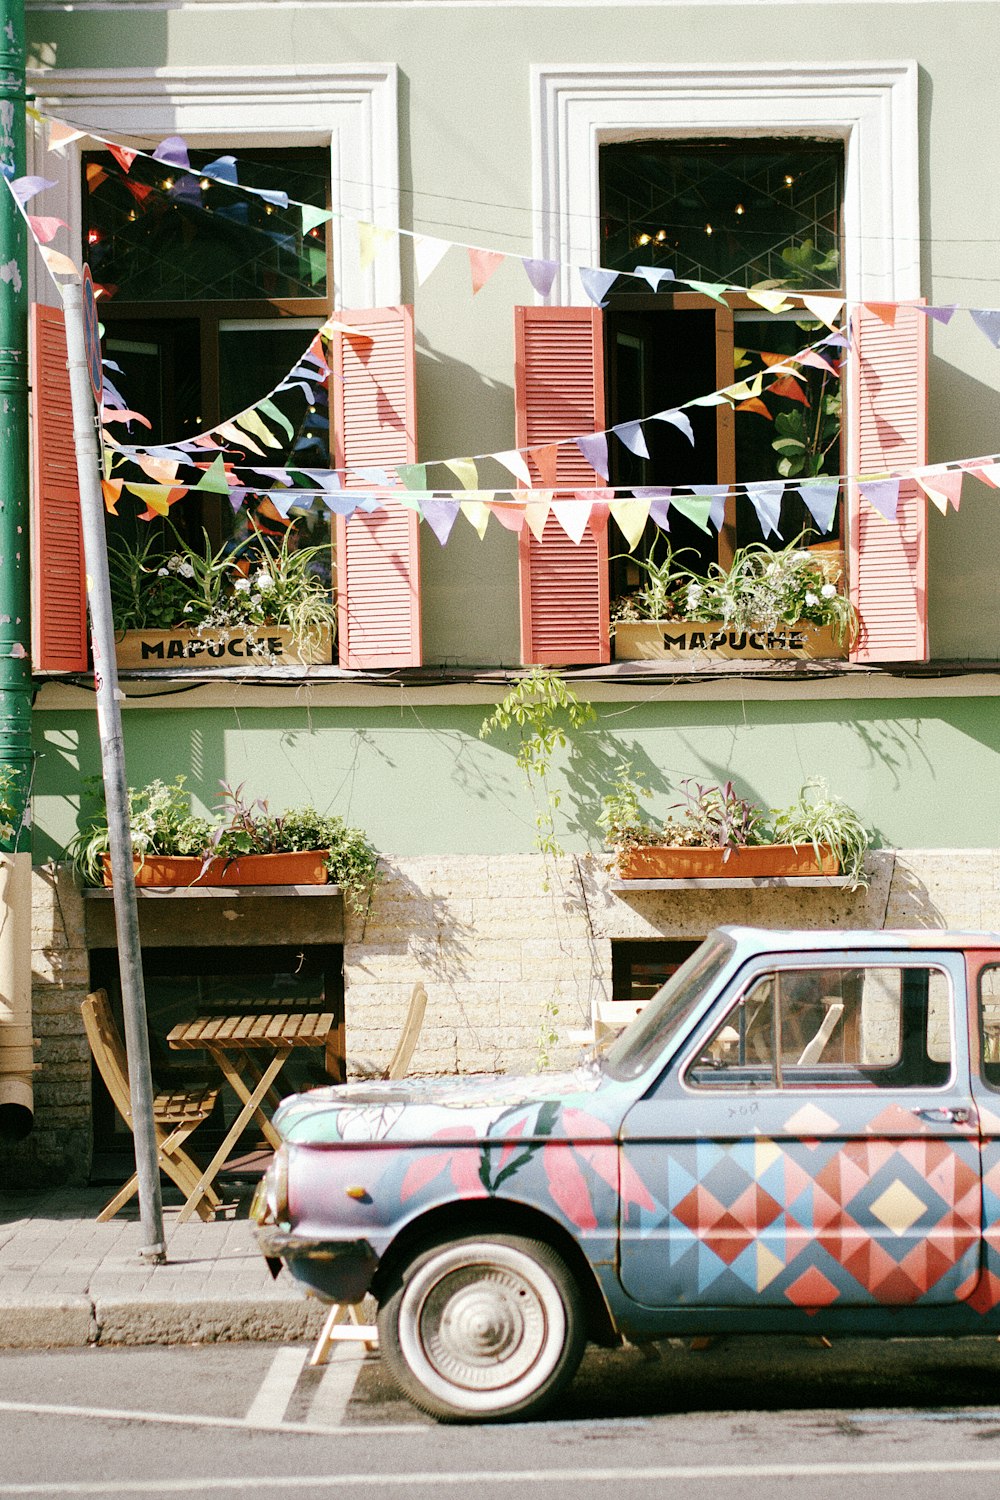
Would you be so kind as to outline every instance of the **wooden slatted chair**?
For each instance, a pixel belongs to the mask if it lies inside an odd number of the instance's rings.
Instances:
[[[332,1344],[338,1341],[361,1341],[369,1351],[377,1348],[377,1328],[365,1322],[360,1304],[344,1304],[336,1303],[331,1305],[329,1312],[309,1360],[309,1365],[314,1366],[326,1363]],[[417,981],[411,993],[407,1013],[396,1049],[388,1067],[381,1076],[386,1080],[399,1079],[405,1075],[417,1043],[423,1022],[428,998],[422,981]]]
[[[165,1091],[154,1094],[153,1107],[159,1166],[187,1198],[199,1183],[201,1170],[183,1148],[184,1143],[198,1125],[210,1116],[219,1092],[217,1086],[198,1089]],[[134,1130],[126,1052],[105,991],[99,990],[87,995],[81,1006],[86,1033],[92,1054],[116,1109],[130,1130]],[[134,1174],[98,1215],[98,1222],[106,1222],[137,1193],[138,1175]],[[197,1211],[202,1220],[212,1219],[221,1199],[209,1186],[197,1202]]]

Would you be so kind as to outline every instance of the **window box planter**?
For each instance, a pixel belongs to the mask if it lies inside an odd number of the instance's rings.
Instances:
[[[847,658],[847,642],[837,643],[831,626],[817,626],[804,621],[770,630],[765,629],[746,631],[726,627],[720,622],[680,620],[618,622],[614,628],[615,656],[617,660],[681,660],[703,662],[721,660],[816,659]]]
[[[617,873],[621,879],[665,879],[764,878],[811,876],[837,876],[841,866],[833,852],[822,845],[819,860],[811,844],[765,844],[727,849],[720,847],[634,846],[618,854]]]
[[[117,638],[116,655],[119,668],[172,668],[181,667],[206,668],[251,664],[329,664],[332,659],[332,632],[325,628],[304,639],[298,639],[288,627],[260,626],[253,641],[234,629],[225,642],[187,629],[157,630],[152,629],[128,630]]]
[[[196,856],[150,855],[134,861],[135,881],[138,887],[167,886],[172,887],[266,885],[322,885],[328,882],[326,863],[330,851],[320,850],[247,855],[231,860],[212,858],[206,867],[203,860]],[[103,858],[103,878],[105,886],[112,886],[110,859],[106,854]]]

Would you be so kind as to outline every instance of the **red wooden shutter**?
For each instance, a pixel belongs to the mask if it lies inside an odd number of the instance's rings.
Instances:
[[[338,660],[344,668],[403,667],[421,665],[419,522],[417,513],[392,500],[370,515],[358,510],[350,519],[337,518]],[[391,307],[367,311],[337,312],[334,320],[357,328],[358,337],[335,332],[331,342],[331,403],[336,467],[386,467],[416,461],[413,308]],[[349,487],[364,481],[348,478]]]
[[[603,317],[596,307],[515,307],[515,357],[516,441],[519,447],[535,447],[604,428]],[[548,516],[541,545],[525,527],[519,539],[522,662],[554,666],[610,662],[607,523],[596,533],[588,529],[579,545],[573,544],[552,515]],[[556,477],[560,492],[604,485],[573,443],[559,447]],[[528,460],[535,483],[541,483],[536,467]]]
[[[922,661],[928,656],[927,610],[926,497],[913,479],[901,483],[896,523],[886,520],[861,498],[856,485],[851,486],[849,530],[849,568],[851,596],[861,616],[861,635],[850,656],[857,661]],[[850,400],[850,449],[853,473],[863,476],[926,464],[927,358],[927,318],[916,306],[899,306],[892,326],[862,306],[853,313]]]
[[[32,456],[32,664],[34,672],[86,672],[88,663],[85,580],[80,503],[73,432],[73,423],[63,314],[60,309],[33,303],[31,313]]]

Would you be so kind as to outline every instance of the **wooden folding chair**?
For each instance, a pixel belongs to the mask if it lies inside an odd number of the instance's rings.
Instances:
[[[319,1337],[310,1357],[309,1364],[314,1366],[326,1363],[331,1346],[335,1341],[362,1341],[370,1351],[377,1347],[378,1338],[376,1325],[365,1323],[360,1304],[344,1304],[336,1303],[331,1305]],[[422,1026],[428,999],[425,987],[421,981],[416,981],[411,993],[407,1013],[396,1049],[390,1062],[382,1077],[387,1080],[398,1079],[405,1075],[417,1043]]]
[[[214,1088],[158,1092],[152,1099],[159,1168],[178,1186],[186,1200],[198,1184],[201,1174],[197,1165],[183,1149],[183,1144],[197,1126],[211,1114],[220,1089]],[[106,992],[100,989],[87,995],[81,1006],[85,1029],[92,1054],[116,1109],[130,1130],[134,1130],[126,1051],[113,1017]],[[98,1215],[98,1222],[106,1222],[137,1192],[138,1174],[134,1174]],[[207,1186],[197,1204],[197,1212],[204,1221],[213,1218],[220,1201],[214,1190]]]

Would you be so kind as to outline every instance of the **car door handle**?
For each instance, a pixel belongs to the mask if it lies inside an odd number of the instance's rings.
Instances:
[[[935,1123],[952,1123],[962,1125],[969,1124],[971,1117],[971,1109],[967,1107],[938,1107],[917,1108],[912,1112],[922,1118]]]

